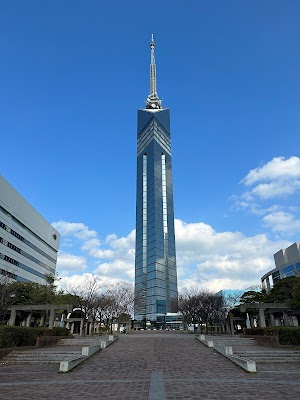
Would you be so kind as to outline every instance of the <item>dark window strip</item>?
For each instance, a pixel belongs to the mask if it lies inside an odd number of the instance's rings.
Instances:
[[[16,275],[13,273],[8,271],[1,268],[0,269],[0,274],[9,277],[7,278],[16,279]]]
[[[45,241],[32,231],[26,226],[21,222],[13,216],[1,206],[0,205],[0,210],[6,215],[10,216],[14,222],[15,222],[24,229],[32,235],[38,240],[42,242],[48,247],[55,251],[56,253],[56,251],[50,244]]]
[[[0,243],[1,243],[8,246],[11,249],[15,251],[25,257],[48,270],[52,273],[54,272],[55,268],[52,268],[45,264],[41,261],[32,256],[24,251],[13,244],[9,242],[7,242],[4,238],[0,237]]]
[[[8,256],[2,253],[0,253],[0,259],[2,259],[24,270],[42,278],[42,279],[46,279],[44,275],[29,267]]]
[[[0,220],[0,227],[8,232],[16,238],[24,243],[42,255],[51,261],[56,264],[56,260],[54,259],[29,241],[2,222]]]

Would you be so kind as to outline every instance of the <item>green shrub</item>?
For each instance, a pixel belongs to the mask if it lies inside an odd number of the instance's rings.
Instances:
[[[247,335],[251,335],[268,336],[273,336],[275,332],[275,336],[277,336],[277,332],[276,331],[274,332],[273,328],[249,328],[245,330],[245,334]]]
[[[284,345],[300,345],[300,327],[294,327],[280,326],[282,327],[278,327],[256,328],[246,329],[245,332],[246,335],[250,335],[271,336],[277,336],[279,341],[279,344]]]
[[[279,343],[283,345],[300,345],[300,327],[285,327],[282,329],[283,328],[279,329],[278,330]]]
[[[38,337],[43,336],[67,336],[69,333],[69,329],[57,327],[52,329],[41,327],[35,328],[31,328],[16,326],[0,325],[0,348],[5,348],[21,346],[34,346],[36,343]]]
[[[52,329],[44,327],[40,327],[36,328],[31,328],[37,330],[39,338],[41,336],[67,336],[69,335],[69,331],[67,328],[57,327],[52,328]]]
[[[38,335],[35,329],[23,327],[15,326],[1,326],[0,331],[0,348],[6,348],[20,346],[34,346]]]

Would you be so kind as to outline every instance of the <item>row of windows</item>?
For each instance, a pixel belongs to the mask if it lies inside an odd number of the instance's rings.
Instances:
[[[143,265],[141,262],[140,264],[136,264],[135,275],[136,277],[141,276],[146,276],[144,275],[157,271],[166,274],[166,279],[167,279],[171,282],[176,282],[177,278],[176,265],[171,266],[166,266],[165,264],[165,260],[161,260],[163,261],[159,264],[158,262],[147,265],[147,271],[144,271]]]
[[[177,275],[175,270],[174,273],[175,274],[171,274],[169,271],[168,276],[168,280],[169,288],[171,287],[175,287],[171,285],[176,285],[177,283]]]
[[[145,287],[144,283],[135,283],[135,289],[136,291],[140,291],[144,289]]]
[[[138,275],[140,276],[136,276],[135,279],[135,283],[137,284],[141,283],[145,283],[145,275]]]
[[[297,263],[286,266],[278,270],[273,273],[272,274],[273,283],[275,284],[276,282],[282,278],[285,278],[291,276],[299,275],[300,273],[300,262],[297,262]]]
[[[152,235],[151,238],[146,239],[142,240],[142,234],[141,237],[137,237],[136,248],[137,249],[138,249],[143,246],[146,247],[148,246],[148,249],[157,248],[163,250],[165,249],[165,242],[164,238],[158,235]],[[175,244],[174,235],[172,239],[172,240],[167,241],[168,247],[170,254],[175,255]]]
[[[164,255],[164,253],[162,256],[157,254],[157,255],[149,257],[149,258],[144,257],[144,255],[138,255],[135,260],[137,265],[141,267],[143,265],[143,261],[147,262],[149,268],[150,265],[155,265],[156,263],[159,265],[164,265],[166,264],[169,269],[172,270],[176,268],[176,257],[167,255],[166,259]],[[151,257],[155,257],[154,260]],[[153,261],[149,262],[151,261],[149,260],[153,260]]]
[[[164,279],[161,279],[155,278],[151,280],[148,280],[147,278],[147,285],[146,283],[147,289],[153,287],[155,287],[166,290],[166,283]]]
[[[25,278],[19,276],[13,273],[3,269],[0,269],[0,274],[6,276],[10,279],[17,280],[15,281],[22,282],[29,282],[29,280]]]
[[[12,279],[16,280],[16,274],[13,273],[8,271],[1,268],[0,269],[0,274],[9,278]]]
[[[138,265],[136,265],[135,274],[136,277],[141,276],[149,275],[151,273],[155,273],[157,270],[160,274],[161,273],[165,274],[166,278],[170,277],[172,281],[175,279],[177,279],[176,268],[166,268],[165,264],[163,263],[152,263],[147,266],[147,271],[146,271],[142,268],[142,264]]]
[[[147,275],[147,281],[155,279],[160,279],[164,281],[165,281],[166,277],[166,273],[161,271],[156,270],[154,271],[148,272]]]
[[[154,166],[149,163],[147,164],[148,168],[149,169],[145,170],[145,166],[143,164],[143,170],[138,170],[137,173],[137,180],[138,186],[137,186],[140,191],[143,186],[143,182],[142,177],[147,177],[147,184],[148,188],[155,188],[158,193],[160,192],[160,185],[162,185],[162,173],[165,172],[166,180],[166,186],[171,189],[172,187],[172,170],[170,169],[161,170],[161,165],[156,165]],[[139,191],[138,194],[140,194]]]
[[[157,178],[153,184],[152,178],[148,178],[147,187],[147,200],[149,201],[153,199],[155,199],[161,201],[162,199],[162,191],[163,185],[162,180]],[[172,181],[163,186],[165,187],[168,196],[168,200],[173,203],[173,199],[172,192],[173,188],[172,185]],[[140,183],[137,187],[137,194],[136,198],[138,203],[142,200],[143,196],[142,195],[142,190],[145,185],[143,185],[141,181]]]
[[[172,288],[169,288],[169,294],[170,300],[175,299],[177,300],[178,297],[177,284],[176,285],[172,285]]]
[[[176,257],[175,250],[170,247],[165,249],[162,246],[159,248],[155,246],[151,246],[151,250],[146,244],[144,247],[137,247],[136,252],[136,262],[139,263],[143,261],[143,260],[146,261],[146,257],[143,256],[147,254],[147,259],[148,257],[152,257],[154,256],[150,256],[150,252],[155,254],[153,255],[157,257],[157,262],[161,259],[168,259],[168,263],[171,262],[170,264],[171,266],[171,263],[176,263]]]
[[[142,215],[147,215],[150,220],[154,220],[156,217],[158,220],[162,219],[163,214],[167,209],[167,214],[169,218],[173,218],[174,214],[174,211],[172,203],[166,203],[164,208],[163,204],[162,197],[159,201],[159,202],[156,200],[147,205],[144,201],[138,204],[137,205],[136,210],[137,222],[141,222]]]
[[[27,258],[39,265],[45,268],[51,272],[52,273],[54,272],[54,268],[52,268],[48,266],[41,261],[32,256],[21,249],[19,248],[15,245],[5,240],[4,238],[0,237],[0,243],[1,243],[7,246],[14,251]]]
[[[142,162],[142,159],[138,160],[137,171],[137,176],[141,178],[141,167],[147,165],[147,178],[156,181],[155,177],[159,179],[160,178],[162,173],[162,169],[161,152],[157,152],[159,153],[153,157],[149,154],[147,157],[147,163]],[[167,162],[165,170],[168,176],[168,178],[172,178],[172,174],[171,161],[170,159],[169,165]],[[143,157],[146,157],[144,154]]]
[[[164,243],[160,241],[156,240],[154,240],[151,242],[146,240],[142,240],[139,238],[137,238],[136,247],[137,249],[143,246],[143,247],[147,247],[147,244],[149,249],[152,248],[158,248],[164,250]]]
[[[162,183],[162,175],[165,171],[157,168],[157,172],[156,170],[152,171],[149,165],[146,174],[143,169],[143,175],[140,170],[139,172],[138,170],[137,177],[137,198],[141,193],[141,191],[143,186],[143,182],[142,177],[145,177],[147,180],[147,186],[150,191],[151,188],[152,192],[151,193],[152,195],[157,194],[159,195],[161,191]],[[172,171],[166,170],[165,170],[166,181],[165,185],[168,191],[172,192],[173,183],[172,180]]]
[[[162,215],[158,216],[159,215],[154,215],[153,217],[148,216],[147,221],[143,221],[142,215],[138,215],[137,220],[137,222],[136,226],[137,232],[136,236],[139,237],[143,228],[147,228],[147,232],[149,236],[150,235],[157,232],[162,228],[164,220],[163,221]],[[174,227],[173,212],[171,216],[169,215],[168,225],[170,232],[174,235],[175,231]],[[146,226],[145,224],[144,222],[146,222]]]
[[[8,232],[16,238],[28,246],[54,263],[56,263],[56,260],[40,249],[32,243],[19,234],[15,231],[2,222],[0,220],[0,227]],[[38,238],[37,235],[33,234],[33,232],[29,231],[32,234]],[[15,223],[17,220],[13,217],[11,218],[15,220]],[[1,211],[4,210],[3,208]],[[1,209],[1,205],[0,207]]]
[[[143,227],[148,229],[144,232],[147,232],[148,236],[155,233],[161,233],[164,223],[168,226],[170,231],[173,235],[175,234],[174,223],[174,219],[173,213],[168,212],[167,217],[163,217],[163,213],[159,212],[153,213],[150,215],[146,213],[142,214],[140,211],[137,216],[137,221],[136,228],[137,232],[136,236],[139,237],[142,233]]]
[[[151,263],[157,261],[155,260],[165,259],[165,255],[163,250],[151,249],[150,251],[142,253],[136,254],[136,260],[137,262],[141,262],[143,260],[148,261],[148,263]]]
[[[176,258],[175,254],[170,254],[165,255],[163,251],[155,249],[154,250],[154,256],[150,256],[148,251],[148,257],[146,251],[146,247],[145,249],[145,253],[141,253],[137,251],[135,260],[137,264],[142,265],[143,260],[144,261],[149,265],[155,265],[156,262],[160,264],[164,264],[167,263],[167,265],[170,269],[175,268],[176,264]]]
[[[27,266],[12,258],[2,253],[0,253],[0,259],[2,259],[17,267],[22,269],[35,275],[44,279],[46,279],[45,275],[44,275],[33,269]]]
[[[166,294],[166,290],[165,290],[161,288],[154,287],[152,288],[148,288],[147,291],[147,297],[143,296],[144,297],[137,295],[135,298],[136,304],[138,304],[142,306],[146,305],[147,307],[151,307],[151,305],[159,304],[163,304],[166,302],[167,298]],[[170,296],[170,301],[177,301],[177,292],[175,292],[171,298]]]
[[[137,158],[137,168],[139,169],[141,166],[145,155],[147,158],[147,164],[151,167],[151,171],[153,171],[153,167],[161,167],[161,156],[163,153],[166,157],[166,165],[167,169],[172,169],[172,164],[171,159],[172,161],[172,156],[165,152],[165,148],[164,150],[157,142],[153,141],[149,147],[144,149],[144,154],[139,154]]]

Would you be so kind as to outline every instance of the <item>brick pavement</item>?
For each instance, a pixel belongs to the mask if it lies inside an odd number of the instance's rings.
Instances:
[[[254,398],[259,400],[300,399],[300,364],[260,364],[256,374],[249,374],[217,353],[201,344],[192,334],[153,331],[149,332],[144,331],[123,336],[111,346],[96,354],[69,374],[59,374],[57,365],[0,365],[0,399],[28,400],[43,399],[80,399],[139,400],[190,399],[213,400],[249,400]]]

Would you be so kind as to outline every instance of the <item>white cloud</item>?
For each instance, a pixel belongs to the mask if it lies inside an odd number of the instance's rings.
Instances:
[[[264,234],[247,237],[240,232],[217,232],[209,225],[202,223],[197,223],[189,224],[179,220],[175,220],[178,269],[179,282],[180,286],[194,285],[196,284],[203,288],[208,288],[212,290],[229,288],[234,289],[242,289],[260,283],[260,279],[262,275],[274,267],[273,254],[280,249],[289,245],[291,243],[284,241],[272,241]],[[196,264],[196,268],[192,266]]]
[[[83,272],[87,267],[87,259],[83,256],[77,256],[69,253],[65,253],[63,252],[58,254],[57,261],[57,271],[59,275],[66,275],[72,272],[72,273],[81,271]]]
[[[87,226],[85,224],[81,223],[72,223],[64,221],[60,221],[52,223],[52,226],[63,236],[74,236],[82,240],[86,240],[97,236],[97,232],[93,230],[89,230]]]
[[[134,255],[132,255],[131,260],[121,259],[123,258],[118,258],[113,261],[109,263],[101,263],[93,272],[102,276],[111,278],[124,280],[128,280],[132,281],[134,278]]]
[[[105,250],[94,248],[89,251],[89,255],[95,258],[106,259],[110,259],[114,257],[115,253],[111,250],[107,249]]]
[[[295,155],[287,159],[283,157],[275,157],[270,161],[258,167],[251,170],[240,182],[248,188],[239,196],[231,196],[234,203],[233,208],[236,210],[246,210],[253,214],[264,216],[261,221],[265,228],[269,228],[272,232],[291,233],[299,230],[299,222],[296,217],[289,212],[297,213],[298,209],[291,203],[298,204],[298,197],[296,197],[300,189],[300,158]],[[272,204],[276,197],[276,204]]]
[[[213,227],[202,222],[194,223],[189,223],[176,219],[175,224],[178,274],[179,287],[188,286],[191,282],[195,285],[212,290],[217,290],[229,288],[236,289],[241,289],[260,283],[261,276],[273,267],[273,254],[282,248],[286,247],[291,243],[284,241],[272,241],[264,234],[247,237],[242,232],[216,232]],[[93,238],[82,240],[78,247],[82,253],[82,257],[73,256],[68,253],[61,253],[59,263],[59,270],[64,271],[64,275],[79,271],[97,274],[103,279],[110,280],[123,280],[134,281],[135,231],[131,231],[126,237],[119,238],[114,234],[108,235],[102,243],[98,239],[98,234]],[[81,224],[81,228],[86,225]],[[101,258],[101,262],[96,260]]]
[[[300,157],[293,156],[288,159],[281,157],[274,157],[272,160],[261,166],[251,170],[240,182],[247,187],[251,187],[253,188],[244,192],[241,198],[248,203],[254,202],[256,198],[263,200],[279,197],[285,197],[295,194],[300,188]]]
[[[116,235],[114,234],[108,235],[105,240],[105,242],[113,248],[116,249],[123,249],[127,248],[128,249],[134,247],[135,243],[135,230],[132,230],[126,237],[122,237],[118,239]]]
[[[277,232],[294,233],[299,232],[300,228],[300,220],[297,220],[293,214],[284,212],[282,211],[277,211],[279,212],[274,212],[267,215],[262,219],[263,223],[267,226],[273,231]]]
[[[300,157],[293,156],[286,160],[284,157],[275,157],[264,165],[256,168],[250,171],[247,175],[242,181],[246,186],[250,186],[258,182],[264,181],[285,180],[291,180],[300,179]]]
[[[266,183],[262,183],[253,188],[252,193],[256,195],[262,199],[270,199],[276,197],[286,197],[292,195],[300,189],[300,180],[294,181],[287,181],[279,180],[274,182]]]
[[[85,273],[81,275],[77,274],[70,276],[61,276],[57,283],[58,290],[63,290],[67,292],[71,292],[75,289],[76,290],[86,287],[88,282],[92,282],[96,277],[98,284],[99,290],[108,286],[111,284],[117,283],[120,279],[116,279],[104,277],[99,277],[98,275],[90,273]]]

